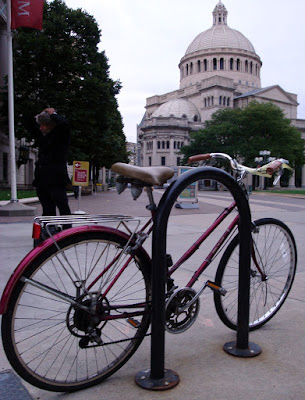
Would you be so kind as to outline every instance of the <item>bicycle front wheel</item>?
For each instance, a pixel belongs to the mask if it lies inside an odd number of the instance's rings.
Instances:
[[[71,391],[83,389],[97,384],[118,370],[131,356],[136,350],[145,336],[150,322],[150,302],[151,298],[149,258],[140,250],[131,255],[126,250],[127,239],[115,233],[102,231],[88,231],[76,235],[72,235],[58,242],[61,250],[57,249],[55,245],[47,249],[30,264],[13,291],[7,312],[3,315],[2,326],[3,345],[8,359],[18,374],[30,383],[45,390],[60,391]]]
[[[271,218],[265,218],[255,221],[252,225],[252,251],[250,271],[250,288],[249,329],[254,330],[262,326],[274,316],[279,310],[285,301],[292,286],[296,270],[297,256],[295,241],[291,232],[287,226],[281,221]],[[215,283],[227,290],[225,297],[214,293],[214,300],[217,313],[224,324],[233,330],[237,330],[238,290],[239,262],[239,238],[237,234],[232,240],[225,251],[220,261],[216,274]]]

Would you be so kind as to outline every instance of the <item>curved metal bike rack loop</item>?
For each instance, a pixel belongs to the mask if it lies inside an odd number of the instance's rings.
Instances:
[[[152,317],[151,350],[151,369],[147,369],[138,373],[135,378],[137,384],[147,390],[164,390],[176,386],[179,382],[179,375],[173,371],[165,369],[164,361],[165,349],[165,294],[166,272],[166,244],[168,219],[172,208],[178,196],[188,185],[201,179],[210,179],[220,182],[230,191],[236,203],[240,217],[239,228],[240,238],[239,272],[238,307],[237,338],[236,342],[225,343],[224,350],[229,354],[240,357],[251,357],[260,354],[261,350],[259,346],[253,343],[249,343],[249,306],[250,284],[250,257],[251,235],[251,216],[248,202],[241,188],[231,175],[220,169],[209,167],[201,167],[190,170],[179,177],[166,191],[160,201],[156,212],[152,240]]]

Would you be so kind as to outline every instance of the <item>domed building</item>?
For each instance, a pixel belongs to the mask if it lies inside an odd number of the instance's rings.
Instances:
[[[213,10],[213,26],[196,36],[187,48],[179,64],[180,74],[180,86],[178,90],[161,95],[156,95],[146,99],[146,111],[142,120],[138,127],[138,141],[141,146],[141,159],[140,164],[144,166],[154,166],[161,165],[174,166],[179,165],[181,157],[179,150],[181,146],[189,143],[190,132],[204,128],[205,121],[210,119],[213,113],[220,109],[227,108],[239,108],[246,107],[252,99],[261,102],[272,102],[281,108],[287,117],[301,130],[305,131],[305,125],[297,119],[297,95],[287,92],[277,85],[261,88],[261,75],[262,62],[253,45],[242,33],[228,26],[228,12],[224,4],[220,0]]]

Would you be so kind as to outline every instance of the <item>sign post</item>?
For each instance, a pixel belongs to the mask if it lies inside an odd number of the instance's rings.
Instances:
[[[73,164],[73,168],[72,185],[74,186],[78,186],[79,188],[78,205],[78,210],[74,213],[77,214],[86,214],[86,212],[80,210],[81,192],[81,188],[84,186],[88,186],[89,182],[89,162],[85,161],[74,161]]]

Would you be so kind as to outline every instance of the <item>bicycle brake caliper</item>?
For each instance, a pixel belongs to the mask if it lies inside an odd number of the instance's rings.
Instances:
[[[149,235],[146,233],[142,232],[138,232],[136,235],[135,244],[132,246],[128,246],[126,250],[126,253],[131,255],[142,246],[143,242],[146,240]]]

